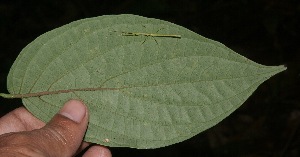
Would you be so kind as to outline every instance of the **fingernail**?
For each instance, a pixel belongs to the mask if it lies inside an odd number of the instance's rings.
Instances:
[[[75,100],[71,100],[67,102],[66,102],[62,109],[60,110],[59,114],[60,114],[78,123],[80,123],[84,117],[86,113],[86,107],[81,101]]]

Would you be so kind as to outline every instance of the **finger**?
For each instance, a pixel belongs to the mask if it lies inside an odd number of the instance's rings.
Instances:
[[[18,107],[20,108],[15,109],[4,116],[0,118],[0,135],[11,132],[30,131],[34,130],[35,129],[39,129],[46,125],[45,124],[45,123],[38,119],[29,112],[28,111],[27,109],[23,107]],[[79,148],[78,151],[79,152],[85,149],[91,143],[85,142],[83,142]]]
[[[105,147],[99,145],[95,145],[93,146],[86,151],[86,153],[82,156],[85,157],[111,157],[112,155],[110,151],[110,150]]]
[[[15,109],[9,113],[4,116],[0,118],[0,135],[3,134],[11,132],[30,131],[34,130],[35,129],[39,129],[46,125],[45,124],[45,123],[38,119],[29,112],[28,111],[28,110],[23,107],[18,107],[20,108]],[[83,142],[80,147],[79,150],[80,151],[84,149],[92,143],[87,142]]]
[[[11,132],[30,131],[34,129],[38,129],[44,126],[46,124],[35,117],[23,107],[20,107],[10,112],[4,116],[0,118],[0,135],[3,134]]]
[[[41,150],[45,156],[70,156],[74,155],[81,144],[87,127],[88,119],[88,114],[86,106],[81,102],[77,100],[69,100],[64,106],[59,113],[55,115],[49,123],[44,127],[40,129],[36,130],[30,133],[36,138],[40,141],[37,141],[37,145]]]

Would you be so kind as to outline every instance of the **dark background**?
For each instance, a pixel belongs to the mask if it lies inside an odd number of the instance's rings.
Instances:
[[[285,65],[289,68],[262,84],[246,102],[236,111],[216,126],[186,141],[163,148],[152,150],[140,150],[125,148],[110,148],[114,156],[151,157],[170,156],[174,157],[185,156],[217,157],[221,156],[266,157],[271,156],[286,157],[300,157],[300,100],[299,90],[300,68],[299,64],[300,58],[299,54],[300,28],[300,5],[299,0],[202,0],[195,1],[189,0],[182,1],[176,0],[101,0],[86,0],[82,1],[68,0],[38,1],[28,0],[0,1],[0,92],[6,92],[6,77],[12,64],[19,53],[25,46],[41,34],[63,25],[79,19],[104,15],[128,13],[166,20],[185,27],[207,37],[221,42],[240,54],[256,62],[266,65]],[[6,100],[0,97],[0,117],[23,104],[20,100]]]

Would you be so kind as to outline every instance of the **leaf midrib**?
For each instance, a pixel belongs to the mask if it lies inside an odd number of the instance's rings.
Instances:
[[[11,98],[21,98],[38,97],[47,95],[51,95],[58,94],[74,92],[79,91],[99,91],[118,90],[134,88],[144,88],[153,87],[158,86],[156,87],[163,86],[169,86],[179,84],[189,84],[201,82],[219,81],[226,80],[234,79],[238,79],[256,76],[264,75],[272,73],[277,72],[284,70],[285,69],[275,69],[275,70],[257,74],[243,76],[237,77],[231,77],[218,79],[210,80],[201,80],[186,82],[179,82],[181,83],[176,82],[165,84],[160,84],[144,86],[131,86],[125,87],[127,86],[121,87],[111,88],[107,87],[103,88],[104,87],[87,88],[83,88],[65,89],[53,91],[43,91],[34,93],[16,94],[11,94]],[[268,77],[271,77],[273,75],[268,75]]]

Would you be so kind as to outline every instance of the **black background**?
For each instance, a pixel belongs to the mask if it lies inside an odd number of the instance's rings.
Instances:
[[[299,64],[300,40],[300,5],[299,0],[202,0],[195,1],[189,0],[182,1],[176,0],[113,0],[57,0],[49,1],[17,0],[6,1],[0,0],[0,91],[6,93],[6,77],[12,64],[19,53],[23,48],[41,34],[63,25],[79,19],[104,15],[128,13],[165,20],[185,27],[211,39],[219,41],[245,57],[264,65],[286,65],[288,69],[262,84],[242,106],[227,118],[217,125],[198,135],[186,141],[163,148],[151,150],[141,150],[126,148],[110,148],[113,156],[150,157],[170,156],[174,157],[185,156],[209,156],[213,157],[226,156],[262,157],[267,156],[285,156],[296,157],[300,156],[300,97],[299,92],[300,68]],[[6,100],[0,97],[0,117],[23,104],[20,100]]]

